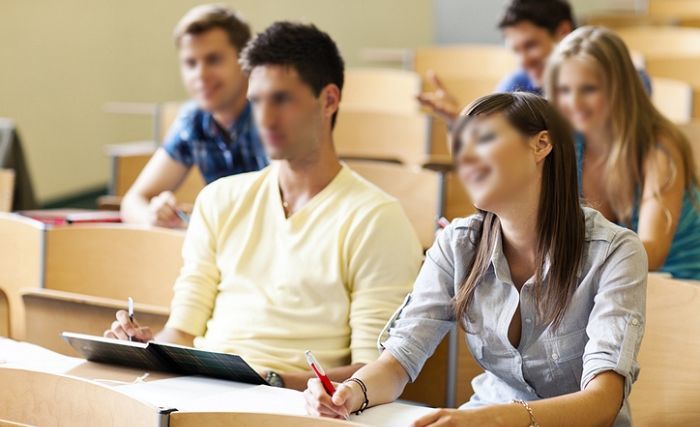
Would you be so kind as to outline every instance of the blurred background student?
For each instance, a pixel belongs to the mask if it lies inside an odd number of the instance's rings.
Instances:
[[[638,233],[647,251],[650,270],[669,273],[678,278],[700,280],[700,193],[691,147],[683,133],[654,107],[634,67],[624,42],[611,31],[600,27],[581,27],[565,38],[551,57],[547,80],[548,96],[569,120],[577,132],[576,144],[581,196],[610,220],[626,226]]]
[[[221,177],[258,170],[269,164],[253,119],[251,107],[247,99],[248,76],[242,71],[238,61],[239,55],[251,36],[250,28],[236,13],[226,7],[214,5],[201,5],[190,10],[175,27],[174,35],[179,57],[183,84],[193,100],[183,106],[175,122],[169,131],[161,148],[157,150],[123,199],[121,208],[122,218],[125,222],[139,223],[169,227],[181,227],[186,225],[173,192],[181,185],[192,166],[197,165],[206,182],[210,183]]]

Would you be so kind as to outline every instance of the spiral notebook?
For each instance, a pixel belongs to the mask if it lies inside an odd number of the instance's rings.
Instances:
[[[119,365],[148,370],[169,372],[184,375],[197,375],[257,385],[268,383],[238,355],[208,351],[173,344],[161,343],[153,341],[146,343],[125,341],[76,333],[64,332],[62,336],[77,352],[90,361],[102,363]]]

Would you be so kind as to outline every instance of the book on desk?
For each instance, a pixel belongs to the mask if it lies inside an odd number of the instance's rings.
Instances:
[[[184,375],[197,375],[257,385],[264,385],[268,384],[253,368],[238,355],[202,350],[189,347],[152,341],[145,343],[119,340],[70,332],[64,332],[62,336],[74,349],[88,360],[95,362],[118,365],[149,370],[169,372]]]

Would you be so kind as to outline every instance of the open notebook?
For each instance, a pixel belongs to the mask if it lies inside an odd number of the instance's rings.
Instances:
[[[239,356],[231,354],[206,351],[173,344],[160,343],[153,341],[146,343],[124,341],[76,333],[64,332],[62,336],[76,351],[90,361],[150,370],[170,372],[185,375],[199,375],[257,385],[268,383]]]

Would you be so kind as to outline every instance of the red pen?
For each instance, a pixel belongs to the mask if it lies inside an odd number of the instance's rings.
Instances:
[[[325,373],[323,368],[311,352],[307,350],[305,354],[307,362],[317,377],[321,382],[326,392],[331,396],[336,392],[335,388]]]

